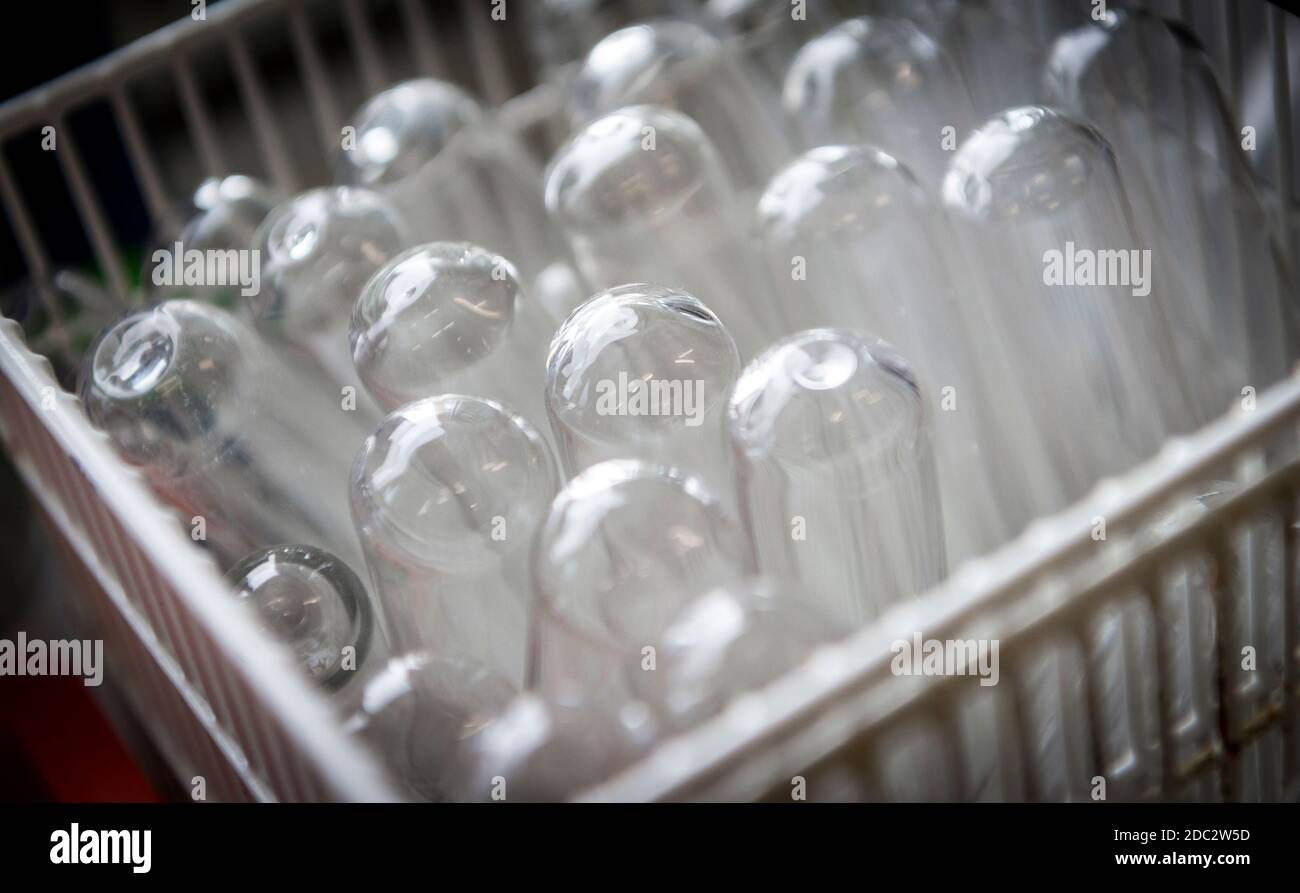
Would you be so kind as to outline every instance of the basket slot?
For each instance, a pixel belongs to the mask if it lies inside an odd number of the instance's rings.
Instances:
[[[290,36],[301,75],[304,81],[322,146],[334,145],[340,137],[342,119],[330,89],[321,57],[303,8],[302,0],[289,0],[286,4]]]
[[[418,71],[425,77],[443,79],[447,77],[446,64],[437,50],[434,34],[423,0],[400,0],[400,6],[408,35],[412,54],[416,61]]]
[[[281,193],[290,194],[297,191],[298,185],[293,166],[286,155],[283,139],[271,110],[263,82],[240,35],[231,31],[225,42],[242,100],[250,115],[253,135],[256,140],[271,180]]]
[[[357,57],[360,75],[367,94],[374,94],[383,89],[389,81],[384,71],[375,37],[368,18],[358,0],[342,0],[342,8],[354,51]]]

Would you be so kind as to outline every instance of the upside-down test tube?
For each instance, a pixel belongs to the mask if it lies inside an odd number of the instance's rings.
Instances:
[[[523,32],[533,58],[537,61],[550,81],[561,81],[572,73],[573,63],[579,63],[593,46],[607,35],[636,22],[657,18],[690,18],[698,14],[698,7],[694,0],[635,0],[631,3],[620,0],[538,0],[523,5]]]
[[[234,174],[205,179],[191,196],[189,205],[173,213],[177,219],[166,219],[145,256],[140,285],[148,303],[157,303],[175,297],[187,297],[208,301],[231,311],[243,302],[240,283],[227,275],[224,281],[210,281],[199,273],[201,266],[184,263],[187,252],[220,252],[238,265],[238,255],[225,253],[248,251],[260,224],[281,199],[268,184],[247,176]],[[227,271],[239,269],[226,259]]]
[[[1203,330],[1214,333],[1216,365],[1232,367],[1214,410],[1221,411],[1248,385],[1259,389],[1284,377],[1297,350],[1294,276],[1241,145],[1243,138],[1206,53],[1189,31],[1145,10],[1109,10],[1103,18],[1062,34],[1054,43],[1042,83],[1046,100],[1097,125],[1114,147],[1143,232],[1167,251],[1190,287],[1182,312],[1193,314]]]
[[[608,779],[646,753],[657,737],[658,727],[652,712],[645,704],[631,701],[607,709],[581,700],[562,700],[527,691],[517,697],[479,733],[465,740],[459,752],[455,774],[458,786],[454,798],[461,801],[549,802],[566,799],[595,784]]]
[[[546,173],[547,210],[567,234],[582,274],[592,288],[608,288],[630,282],[645,282],[683,287],[713,309],[733,337],[743,361],[780,332],[778,305],[750,247],[740,206],[715,150],[695,122],[672,109],[634,105],[594,120],[557,152]]]
[[[935,39],[906,19],[861,17],[847,20],[804,45],[791,64],[784,84],[783,103],[788,115],[799,122],[805,149],[834,144],[872,143],[907,163],[932,193],[937,192],[951,152],[975,121],[971,99],[955,66]]]
[[[456,657],[416,651],[395,655],[358,687],[359,692],[351,701],[343,728],[373,745],[410,797],[431,801],[445,801],[464,787],[457,773],[461,749],[508,707],[516,691],[510,684],[481,665]]]
[[[736,577],[750,563],[741,531],[699,482],[663,467],[631,460],[611,460],[590,467],[571,480],[556,497],[534,548],[530,684],[549,694],[568,697],[575,691],[597,703],[619,703],[627,698],[626,662],[652,646],[689,596]]]
[[[635,665],[629,668],[634,692],[655,709],[666,729],[687,729],[723,709],[732,699],[768,684],[809,657],[818,646],[841,636],[842,627],[783,591],[781,587],[764,577],[744,577],[710,588],[688,601],[655,641],[655,665],[649,670],[640,654],[635,655]]]
[[[761,573],[798,584],[800,596],[814,601],[830,619],[855,627],[868,623],[894,602],[919,595],[946,576],[947,566],[942,512],[924,404],[910,368],[889,346],[874,338],[851,330],[815,329],[782,339],[754,360],[742,373],[730,400],[728,426],[736,461],[742,520]]]
[[[770,3],[765,0],[709,0],[705,11],[713,22],[712,27],[737,46],[737,52],[747,69],[756,73],[761,80],[757,88],[779,98],[784,79],[792,59],[803,45],[837,23],[840,17],[830,3],[819,0],[797,4]]]
[[[563,236],[548,222],[542,198],[540,167],[519,142],[493,120],[472,96],[450,83],[426,78],[402,82],[372,97],[354,114],[355,145],[343,148],[337,167],[339,181],[372,188],[391,200],[410,224],[415,241],[465,241],[482,244],[511,258],[521,272],[531,292],[538,295],[558,321],[582,298]]]
[[[576,127],[627,106],[647,104],[673,108],[697,122],[716,149],[733,182],[742,192],[759,189],[787,153],[787,140],[779,116],[775,95],[766,99],[754,88],[760,82],[748,69],[734,45],[722,42],[701,25],[679,20],[661,20],[636,24],[608,35],[591,49],[569,87],[572,123]]]
[[[355,300],[372,274],[409,245],[408,229],[397,210],[378,194],[362,187],[319,188],[299,195],[275,208],[265,219],[254,240],[262,261],[262,292],[252,300],[253,313],[265,331],[308,351],[337,387],[350,387],[371,423],[378,417],[375,407],[361,404],[365,397],[352,364],[348,341],[348,325]]]
[[[969,305],[975,338],[1013,359],[1017,374],[1008,385],[1020,391],[1037,419],[1039,432],[1069,500],[1080,497],[1100,476],[1125,470],[1156,450],[1166,436],[1194,428],[1203,419],[1203,395],[1219,373],[1211,364],[1195,377],[1179,366],[1179,339],[1200,339],[1196,326],[1167,305],[1185,294],[1172,269],[1140,238],[1110,147],[1095,130],[1044,107],[1023,107],[996,116],[964,143],[954,156],[944,187],[944,203],[959,222],[957,231],[976,293]]]
[[[296,369],[278,361],[274,351],[241,321],[219,308],[195,301],[172,300],[129,316],[107,330],[87,357],[79,392],[91,421],[106,431],[124,460],[142,467],[152,486],[184,511],[195,539],[210,543],[227,567],[254,549],[291,541],[317,544],[357,567],[360,559],[348,512],[347,477],[352,454],[365,435],[354,413],[344,412],[336,398]]]
[[[385,264],[361,291],[353,311],[349,334],[354,368],[371,395],[388,410],[419,399],[445,393],[468,393],[511,406],[541,431],[546,429],[541,381],[550,329],[545,313],[527,295],[510,260],[469,243],[441,242],[412,247]]]
[[[376,595],[397,649],[462,657],[483,665],[516,687],[522,687],[525,670],[529,580],[528,547],[535,529],[544,519],[558,484],[558,473],[548,447],[530,423],[499,404],[472,396],[445,395],[410,403],[388,416],[366,443],[353,466],[352,509]]]
[[[583,469],[607,459],[634,458],[669,465],[701,478],[721,494],[729,484],[729,460],[721,433],[727,398],[740,366],[736,348],[720,322],[706,306],[684,291],[643,284],[629,284],[600,293],[576,310],[555,335],[547,363],[545,398],[548,416],[566,476],[572,477]]]
[[[376,634],[369,595],[357,575],[340,559],[322,549],[307,545],[282,545],[259,550],[248,555],[227,573],[227,579],[233,584],[236,597],[253,612],[263,627],[289,647],[297,662],[309,678],[328,690],[339,690],[359,676],[375,647]]]
[[[802,309],[808,326],[840,326],[872,332],[898,348],[915,366],[932,424],[950,556],[953,563],[1001,544],[1035,517],[1039,506],[1024,492],[1035,478],[1051,475],[1045,463],[1029,468],[1024,458],[1012,454],[1010,432],[1031,426],[1020,405],[998,399],[985,368],[990,361],[969,338],[956,288],[957,275],[947,255],[947,240],[937,204],[931,201],[908,169],[889,154],[868,146],[821,146],[800,156],[775,176],[757,205],[757,222],[771,276]]]

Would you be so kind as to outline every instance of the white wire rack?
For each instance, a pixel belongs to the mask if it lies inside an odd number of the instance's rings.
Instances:
[[[1300,597],[1297,532],[1300,491],[1300,379],[1293,378],[1194,437],[1172,443],[1150,462],[1056,518],[1043,520],[997,554],[962,568],[943,586],[813,660],[695,731],[660,747],[647,761],[585,795],[589,799],[789,799],[797,782],[809,796],[1028,799],[1088,795],[1078,781],[1104,775],[1121,797],[1272,799],[1300,796]],[[18,325],[2,319],[0,329],[0,432],[27,483],[60,534],[71,565],[82,572],[87,613],[104,639],[112,671],[183,782],[202,775],[209,800],[391,799],[394,792],[370,754],[342,734],[323,697],[292,671],[288,657],[236,608],[214,567],[88,422],[77,400],[59,388],[49,363],[26,348]],[[462,79],[492,102],[511,96],[509,29],[491,27],[487,4],[464,0],[456,9],[462,43],[440,42],[431,9],[420,0],[235,0],[212,7],[205,22],[183,21],[0,108],[0,145],[50,124],[59,130],[58,165],[99,266],[118,296],[129,286],[119,243],[68,119],[81,105],[107,103],[152,222],[167,221],[175,197],[202,176],[258,172],[288,192],[325,175],[324,152],[344,122],[340,83],[365,95],[415,73]],[[1159,745],[1155,772],[1135,773],[1104,741],[1109,709],[1092,656],[1093,623],[1111,609],[1134,602],[1155,618],[1148,663],[1132,667],[1126,684],[1155,698]],[[1171,569],[1202,568],[1193,578],[1215,607],[1211,665],[1192,724],[1169,693],[1171,643],[1165,619]],[[970,708],[986,694],[959,678],[896,676],[889,671],[892,640],[916,630],[936,639],[998,639],[1003,673],[986,714]],[[1060,709],[1080,720],[1059,749],[1035,736],[1030,693],[1044,648],[1077,660],[1078,684],[1058,693]],[[1294,185],[1285,18],[1275,9],[1266,14],[1276,142],[1273,195],[1292,197]],[[0,151],[0,200],[33,282],[45,284],[53,270],[49,251],[5,155]],[[150,122],[156,105],[134,89],[158,76],[170,81],[184,122],[185,152],[161,143]],[[287,47],[300,94],[285,106],[260,72],[251,34],[265,45]],[[1179,525],[1153,524],[1174,503],[1208,481],[1230,481],[1230,496],[1211,510]],[[544,140],[550,97],[537,90],[505,103],[505,122]],[[1242,37],[1230,17],[1218,42],[1235,96],[1241,96]],[[242,111],[222,116],[208,80],[217,53]],[[901,753],[926,788],[900,791],[895,784]],[[1204,22],[1209,4],[1173,4],[1160,10]],[[972,713],[994,717],[992,739],[969,734]],[[341,23],[343,62],[320,28],[326,19]],[[1259,650],[1257,670],[1241,670],[1240,649]],[[1096,518],[1106,518],[1107,537],[1095,540]]]

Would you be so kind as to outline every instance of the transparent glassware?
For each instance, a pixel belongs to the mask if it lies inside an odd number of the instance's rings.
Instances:
[[[1011,433],[1031,426],[1020,405],[999,399],[993,358],[984,356],[965,321],[966,309],[955,284],[962,275],[948,255],[949,240],[939,207],[928,196],[907,167],[879,149],[861,146],[822,146],[801,155],[775,176],[757,204],[757,226],[772,280],[782,282],[792,304],[797,302],[807,327],[838,326],[872,332],[898,348],[916,367],[927,412],[932,422],[951,562],[997,547],[1035,518],[1041,502],[1028,493],[1036,479],[1051,474],[1044,463],[1033,469],[1014,451]]]
[[[362,382],[378,403],[390,411],[406,403],[444,393],[467,393],[498,401],[523,414],[540,431],[546,426],[540,378],[550,329],[545,313],[527,296],[513,265],[503,257],[470,243],[437,242],[410,248],[384,265],[366,285],[355,303],[349,333],[353,364]]]
[[[698,297],[718,315],[745,359],[778,333],[781,309],[748,243],[741,208],[716,151],[695,122],[676,111],[652,106],[636,106],[620,110],[593,121],[556,153],[547,171],[545,195],[549,213],[567,235],[581,273],[592,289],[605,289],[631,282],[670,283]]]
[[[933,4],[931,15],[940,20],[940,30],[933,34],[955,62],[974,104],[975,121],[980,121],[1003,110],[1038,102],[1036,86],[1047,53],[1042,41],[1031,29],[1031,22],[1021,0],[960,0],[956,2]],[[1040,6],[1047,4],[1047,0],[1036,0]]]
[[[573,72],[571,63],[579,63],[603,37],[636,22],[658,18],[678,18],[691,19],[697,15],[698,7],[694,0],[600,0],[537,0],[523,5],[524,37],[528,44],[532,57],[541,66],[549,81],[561,81]]]
[[[475,396],[445,395],[412,402],[388,416],[365,444],[354,464],[351,489],[353,513],[374,588],[396,649],[459,657],[482,665],[517,688],[522,686],[525,671],[529,581],[528,550],[535,529],[543,522],[559,482],[553,457],[533,425],[499,404]]]
[[[738,354],[728,333],[710,310],[685,291],[631,283],[602,292],[576,310],[555,335],[547,363],[545,398],[548,416],[566,476],[572,477],[589,466],[608,459],[632,458],[669,465],[701,478],[721,494],[729,483],[729,462],[721,432],[726,400],[740,369]]]
[[[385,264],[408,246],[410,238],[407,226],[396,209],[380,195],[363,187],[327,187],[304,192],[274,209],[263,222],[254,240],[261,257],[262,291],[250,304],[263,332],[307,350],[336,387],[352,387],[359,402],[366,399],[352,364],[348,341],[348,326],[352,310],[366,282]],[[363,406],[371,422],[379,415],[373,406]]]
[[[1096,125],[1113,145],[1142,229],[1183,273],[1190,291],[1183,305],[1203,330],[1213,333],[1218,364],[1231,364],[1231,384],[1221,396],[1220,412],[1246,385],[1261,389],[1285,376],[1298,351],[1294,274],[1242,146],[1242,134],[1204,48],[1183,27],[1143,10],[1111,10],[1101,19],[1062,34],[1053,44],[1043,79],[1044,99]]]
[[[344,729],[372,745],[412,799],[443,802],[464,788],[459,757],[464,747],[510,705],[516,691],[510,684],[481,665],[455,657],[418,651],[395,655],[360,685],[347,705]]]
[[[810,40],[838,23],[840,16],[833,3],[814,0],[798,4],[771,3],[764,0],[708,0],[704,9],[717,30],[735,45],[737,55],[758,78],[757,89],[778,99],[786,73],[795,54]]]
[[[893,603],[919,595],[946,577],[947,565],[942,511],[924,403],[910,367],[888,345],[870,336],[848,330],[816,329],[783,338],[746,367],[733,391],[728,412],[728,432],[736,459],[741,518],[760,573],[795,584],[798,593],[834,621],[856,627],[868,623]]]
[[[690,596],[737,577],[751,563],[741,530],[699,482],[667,468],[631,460],[612,460],[592,466],[572,479],[555,499],[534,547],[530,686],[552,696],[571,698],[576,693],[596,704],[620,704],[630,698],[623,667],[653,644]]]
[[[686,730],[720,711],[736,697],[763,687],[806,660],[819,645],[835,640],[844,632],[837,624],[786,593],[769,579],[748,576],[714,587],[689,600],[665,628],[653,645],[653,661],[638,653],[628,666],[632,690],[657,712],[664,729]]]
[[[178,281],[173,268],[181,261],[177,256],[177,242],[185,251],[246,251],[252,246],[257,228],[281,199],[270,185],[248,176],[233,174],[205,179],[192,195],[187,206],[174,210],[172,218],[164,221],[145,254],[140,282],[146,301],[155,304],[178,296],[207,301],[234,312],[245,300],[239,284],[193,281]],[[164,261],[173,269],[170,276],[166,267],[159,266]]]
[[[243,322],[215,306],[189,300],[173,300],[132,314],[105,331],[87,358],[78,390],[90,420],[107,433],[121,457],[142,469],[153,487],[181,510],[194,538],[212,547],[226,567],[256,549],[287,542],[318,544],[351,565],[360,566],[360,557],[348,510],[347,479],[352,456],[365,434],[355,414],[344,411],[336,397],[286,363]]]
[[[653,714],[645,704],[630,701],[612,709],[601,709],[582,701],[557,699],[529,691],[518,696],[489,725],[463,743],[458,756],[456,799],[463,801],[552,802],[569,799],[591,786],[605,780],[646,754],[659,733]]]
[[[359,675],[371,654],[376,634],[369,596],[358,576],[340,559],[322,549],[307,545],[283,545],[258,550],[245,557],[226,574],[239,601],[248,607],[262,626],[289,647],[296,661],[309,678],[327,690],[339,690]]]
[[[766,97],[755,87],[762,83],[747,66],[736,45],[722,41],[703,26],[683,20],[658,20],[634,24],[608,35],[592,48],[568,87],[572,123],[576,128],[627,106],[650,105],[673,108],[695,121],[716,149],[734,184],[743,192],[760,188],[788,152],[787,140],[774,96]]]
[[[355,144],[341,152],[336,163],[336,178],[340,183],[376,189],[403,182],[416,175],[452,142],[455,136],[481,121],[485,114],[478,101],[468,93],[452,83],[429,78],[420,78],[399,83],[371,97],[351,118],[356,131]],[[418,211],[418,196],[393,194],[392,201],[409,203],[403,211]]]
[[[956,222],[956,242],[965,255],[976,297],[968,302],[975,337],[992,353],[1010,357],[1016,374],[1007,386],[1015,387],[1034,415],[1042,444],[1069,501],[1082,496],[1101,476],[1122,471],[1152,454],[1168,435],[1193,429],[1204,422],[1218,385],[1216,367],[1202,363],[1199,375],[1190,375],[1180,362],[1180,344],[1196,344],[1203,358],[1214,353],[1175,302],[1186,293],[1176,272],[1140,236],[1110,147],[1094,129],[1044,107],[1025,107],[1000,114],[979,130],[955,153],[944,186],[944,202]]]
[[[341,151],[336,173],[340,182],[372,188],[390,200],[409,225],[415,242],[450,241],[478,243],[512,258],[532,292],[542,299],[557,322],[581,299],[581,286],[576,282],[564,237],[549,224],[542,199],[540,167],[520,144],[495,123],[474,98],[453,84],[428,78],[402,82],[374,96],[354,114],[355,145]]]
[[[967,88],[954,63],[936,40],[907,19],[859,17],[845,21],[805,44],[792,61],[784,83],[783,104],[788,115],[799,122],[804,148],[838,144],[869,143],[906,162],[932,193],[937,192],[953,148],[975,123],[974,110]]]

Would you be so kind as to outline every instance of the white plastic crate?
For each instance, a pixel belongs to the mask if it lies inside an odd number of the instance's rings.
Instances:
[[[1270,799],[1300,797],[1300,590],[1296,548],[1300,485],[1300,379],[1289,380],[1194,437],[1172,443],[1150,462],[1061,515],[1041,522],[993,556],[966,566],[933,593],[903,607],[692,733],[662,746],[647,761],[585,795],[597,799],[788,799],[798,778],[814,798],[907,796],[890,785],[898,758],[931,781],[921,796],[1032,799],[1056,795],[1045,781],[1060,773],[1053,760],[1073,759],[1122,784],[1124,767],[1108,775],[1104,726],[1087,657],[1087,625],[1121,599],[1137,599],[1160,617],[1158,574],[1192,560],[1238,571],[1236,578],[1216,569],[1211,588],[1218,620],[1212,681],[1214,708],[1200,713],[1206,746],[1186,754],[1160,682],[1159,780],[1135,796]],[[203,775],[209,799],[390,799],[394,792],[370,755],[341,733],[324,699],[292,670],[287,657],[226,596],[217,570],[87,421],[76,399],[59,389],[48,363],[25,348],[18,325],[0,320],[0,418],[7,447],[74,558],[94,582],[82,590],[115,674],[183,781]],[[285,189],[309,185],[248,48],[250,34],[291,47],[313,131],[322,152],[343,123],[329,77],[337,65],[313,34],[314,16],[325,9],[344,23],[358,84],[366,94],[402,77],[455,75],[439,45],[433,10],[419,0],[391,0],[379,14],[398,17],[396,29],[374,28],[376,13],[360,0],[235,0],[212,7],[205,22],[183,21],[0,108],[0,143],[53,122],[60,130],[58,160],[91,245],[114,290],[126,292],[118,243],[65,118],[75,107],[100,100],[109,104],[153,221],[165,219],[175,198],[129,86],[164,71],[172,79],[203,176],[232,172],[191,58],[214,48],[225,54],[245,113],[238,138],[254,148],[267,177]],[[892,675],[890,642],[914,629],[932,638],[999,639],[1003,651],[997,727],[1005,744],[992,771],[975,778],[961,719],[977,691],[960,679]],[[1023,694],[1037,648],[1053,644],[1083,655],[1081,686],[1065,696],[1082,716],[1079,736],[1058,753],[1031,739]],[[465,0],[458,6],[469,47],[460,47],[474,87],[492,101],[512,92],[502,73],[509,32],[488,25],[488,4]],[[1291,196],[1293,180],[1284,14],[1274,10],[1267,35],[1273,57],[1278,146],[1274,196]],[[30,271],[38,281],[49,272],[48,253],[4,156],[0,154],[0,197]],[[1154,529],[1151,522],[1194,487],[1211,480],[1236,482],[1231,496],[1187,525]],[[510,101],[501,114],[507,123],[545,139],[551,97],[541,88]],[[1270,643],[1266,671],[1248,677],[1233,671],[1242,635]],[[415,71],[396,71],[380,35],[401,33]],[[1169,643],[1156,634],[1149,675],[1164,681]],[[1240,37],[1228,31],[1223,45],[1231,68]],[[1106,540],[1092,537],[1098,517],[1106,518]],[[1269,617],[1282,618],[1281,628],[1258,628]]]

